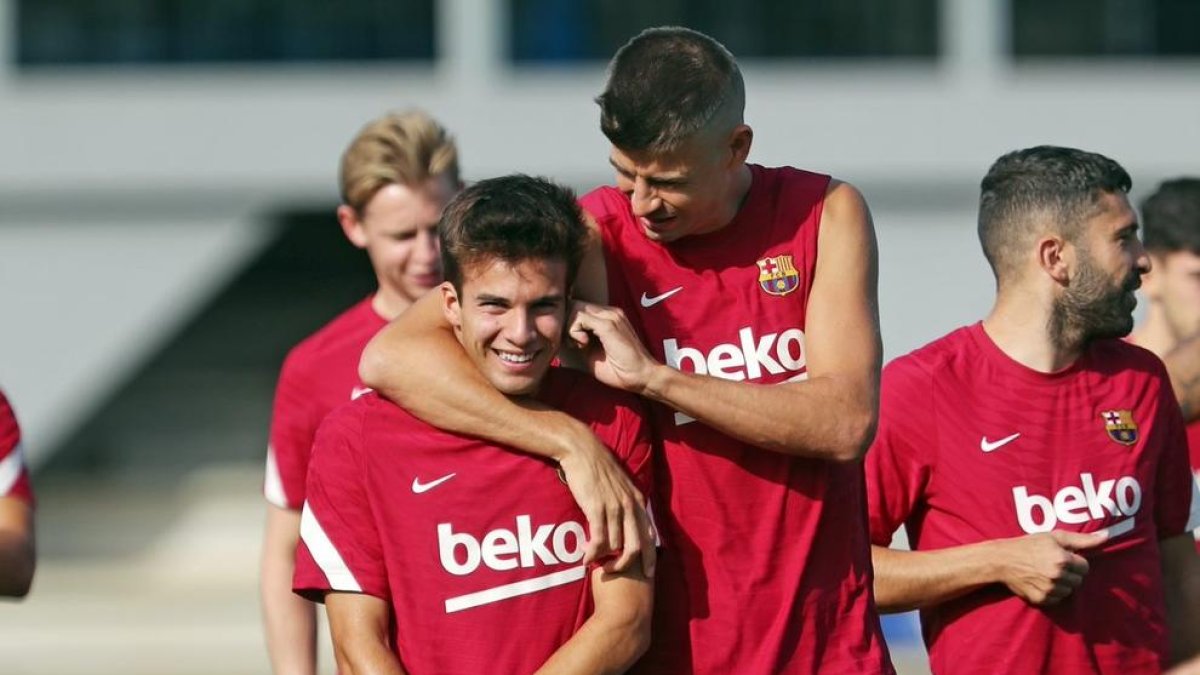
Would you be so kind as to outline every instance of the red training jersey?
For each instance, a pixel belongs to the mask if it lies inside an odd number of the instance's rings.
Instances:
[[[311,448],[318,426],[332,410],[368,392],[358,376],[358,364],[366,344],[388,322],[373,309],[371,296],[347,310],[293,348],[284,361],[275,395],[268,447],[264,493],[269,502],[281,508],[300,510],[305,498],[305,487]]]
[[[1200,419],[1189,423],[1186,427],[1190,457],[1190,463],[1196,479],[1200,484]],[[1198,552],[1200,552],[1200,528],[1193,531]]]
[[[862,466],[791,457],[750,446],[659,404],[651,414],[662,449],[656,489],[665,508],[657,512],[665,547],[656,576],[655,633],[644,670],[655,673],[866,673],[892,670],[874,607]],[[653,355],[673,368],[726,379],[768,385],[806,378],[806,310],[816,262],[818,230],[829,177],[794,169],[751,166],[752,185],[735,219],[723,229],[663,245],[647,239],[624,193],[610,187],[599,188],[580,200],[602,231],[610,303],[622,308]]]
[[[1071,367],[1048,375],[1014,362],[995,345],[979,323],[959,330],[889,364],[882,377],[880,425],[866,462],[872,541],[886,547],[898,526],[905,525],[913,550],[933,550],[1054,530],[1090,532],[1106,529],[1111,538],[1099,547],[1082,552],[1091,566],[1080,587],[1060,603],[1046,608],[1029,605],[1000,584],[992,585],[921,612],[923,631],[934,673],[1116,673],[1157,672],[1166,662],[1168,644],[1158,540],[1184,534],[1200,514],[1188,461],[1182,418],[1162,364],[1151,352],[1119,340],[1095,341]]]
[[[14,497],[33,505],[34,499],[27,467],[23,456],[20,431],[15,415],[5,395],[0,390],[0,497]]]
[[[405,669],[411,674],[533,673],[578,630],[592,612],[590,578],[583,562],[587,523],[553,463],[504,447],[435,429],[372,393],[333,412],[317,433],[296,561],[295,590],[317,601],[325,591],[363,592],[390,601],[394,613],[392,642]],[[537,397],[584,421],[617,456],[643,490],[650,489],[650,445],[637,398],[607,388],[582,374],[552,367]]]

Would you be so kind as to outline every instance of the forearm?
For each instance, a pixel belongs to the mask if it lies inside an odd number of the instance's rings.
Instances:
[[[1200,654],[1200,559],[1197,555],[1194,542],[1189,534],[1160,542],[1163,557],[1164,587],[1167,620],[1171,641],[1171,663],[1180,663]]]
[[[316,671],[316,621],[314,604],[292,593],[292,579],[294,568],[294,543],[290,552],[272,549],[269,539],[264,548],[261,570],[260,589],[266,642],[272,670],[277,675],[288,674],[313,675]]]
[[[0,530],[0,597],[10,597],[19,598],[27,595],[31,585],[36,563],[34,544],[31,537],[15,532]]]
[[[901,551],[879,546],[872,546],[875,597],[879,610],[884,613],[901,612],[933,606],[964,595],[981,587],[999,580],[994,557],[987,542],[932,551]]]
[[[406,675],[406,672],[393,652],[384,642],[363,637],[335,644],[335,652],[339,675]]]
[[[577,445],[580,435],[591,434],[583,424],[564,414],[532,401],[510,399],[491,386],[467,356],[451,331],[446,326],[410,328],[403,317],[387,327],[370,342],[364,353],[360,369],[364,382],[420,419],[444,430],[477,437],[551,459],[559,459]],[[433,323],[428,307],[422,307],[428,296],[408,311],[425,314],[425,323]]]
[[[858,378],[831,375],[776,385],[759,385],[681,372],[661,364],[650,379],[644,394],[720,431],[757,447],[785,454],[836,461],[851,461],[861,458],[873,437],[877,416],[877,387]]]
[[[1181,342],[1173,349],[1162,357],[1167,369],[1174,392],[1183,412],[1185,421],[1191,422],[1200,417],[1200,335],[1195,335]]]

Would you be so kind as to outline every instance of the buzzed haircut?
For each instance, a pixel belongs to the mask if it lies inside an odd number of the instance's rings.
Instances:
[[[601,109],[601,129],[614,146],[627,151],[671,152],[712,122],[722,110],[736,112],[739,121],[744,110],[745,96],[742,74],[732,54],[721,44],[707,35],[683,27],[660,27],[645,30],[619,49],[610,63],[606,88],[596,99]]]
[[[1044,145],[1011,152],[1000,157],[991,167],[982,181],[978,222],[978,233],[984,253],[998,281],[1017,265],[1035,239],[1046,232],[1053,232],[1073,241],[1080,233],[1085,222],[1099,212],[1101,198],[1106,193],[1127,193],[1132,185],[1130,175],[1115,161],[1102,155],[1071,148]],[[1053,229],[1038,228],[1047,224]]]
[[[342,155],[339,176],[342,203],[348,205],[361,215],[366,206],[380,189],[392,184],[418,186],[431,178],[444,175],[457,184],[460,180],[457,148],[453,139],[445,129],[429,115],[418,109],[400,113],[391,113],[370,122],[361,129]]]
[[[1150,252],[1163,253],[1182,251],[1200,254],[1200,177],[1181,177],[1163,182],[1156,191],[1144,200],[1141,205],[1144,245]]]
[[[446,278],[461,293],[465,267],[498,260],[513,263],[529,260],[555,260],[566,262],[568,286],[573,283],[590,234],[573,191],[547,179],[515,174],[480,181],[460,192],[445,208],[439,226],[443,270]]]

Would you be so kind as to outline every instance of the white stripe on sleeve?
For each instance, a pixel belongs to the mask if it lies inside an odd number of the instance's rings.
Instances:
[[[1200,539],[1200,470],[1193,475],[1190,514],[1186,531],[1193,531],[1198,539]]]
[[[332,590],[343,591],[362,592],[361,587],[349,569],[338,551],[330,540],[312,512],[307,500],[303,507],[300,525],[301,538],[326,577]]]
[[[14,486],[22,474],[24,467],[22,444],[18,443],[7,456],[0,461],[0,496],[7,496]]]
[[[264,486],[264,495],[268,502],[282,509],[290,508],[276,461],[274,448],[268,445]]]

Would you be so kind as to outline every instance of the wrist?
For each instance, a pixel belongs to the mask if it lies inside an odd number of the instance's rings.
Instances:
[[[644,397],[664,403],[674,377],[680,376],[680,372],[664,364],[655,363],[650,369],[640,390],[635,392]]]
[[[567,418],[564,424],[559,425],[558,433],[552,434],[552,440],[550,450],[550,459],[561,465],[586,453],[594,444],[592,431],[584,424],[572,418]]]
[[[975,552],[978,557],[979,563],[978,580],[981,584],[998,583],[1006,583],[1008,564],[1006,549],[1002,544],[1003,540],[990,540],[979,543]]]

